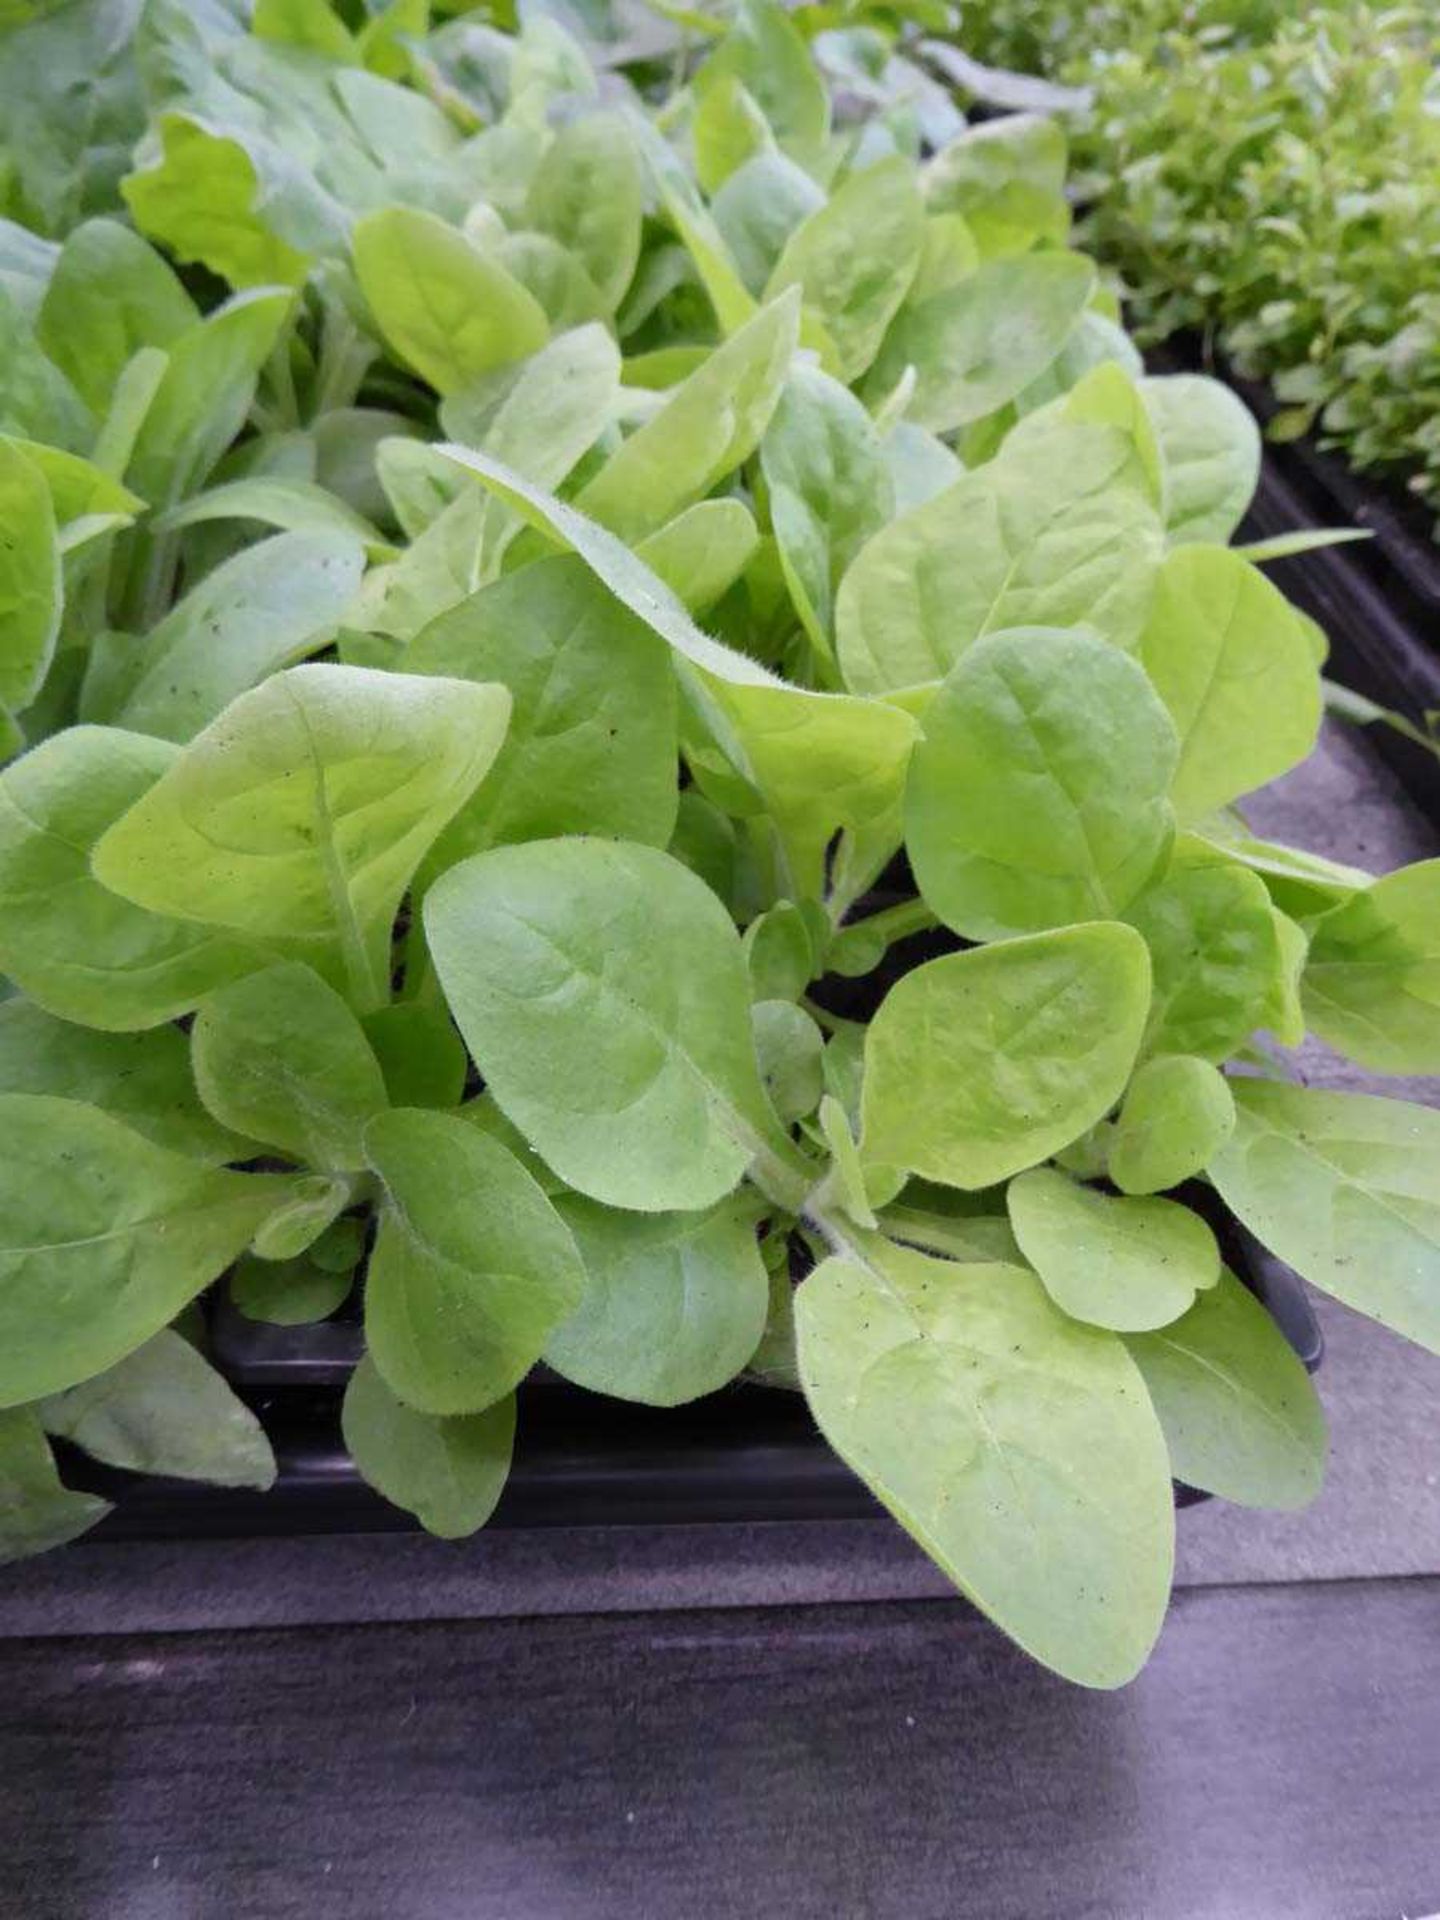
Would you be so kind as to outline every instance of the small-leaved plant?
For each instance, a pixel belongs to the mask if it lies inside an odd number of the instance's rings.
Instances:
[[[0,455],[0,686],[12,754],[0,790],[0,1554],[35,1552],[82,1533],[105,1503],[61,1483],[52,1437],[120,1467],[264,1486],[275,1465],[259,1423],[207,1361],[193,1302],[219,1284],[247,1316],[294,1324],[362,1300],[367,1353],[345,1395],[344,1436],[366,1480],[443,1536],[482,1526],[507,1476],[518,1386],[539,1362],[593,1391],[668,1407],[750,1374],[803,1391],[823,1435],[970,1598],[1040,1661],[1097,1687],[1132,1676],[1159,1632],[1171,1579],[1174,1477],[1248,1505],[1299,1506],[1320,1486],[1325,1423],[1305,1371],[1190,1202],[1198,1183],[1310,1282],[1428,1346],[1440,1345],[1440,1117],[1420,1106],[1299,1086],[1290,1060],[1308,1029],[1375,1072],[1440,1070],[1440,864],[1377,877],[1251,835],[1236,803],[1307,756],[1320,725],[1323,639],[1231,542],[1259,471],[1251,418],[1211,380],[1146,377],[1090,262],[1067,247],[1063,139],[1033,117],[970,128],[871,26],[807,40],[769,0],[749,0],[686,61],[682,25],[616,13],[611,41],[586,49],[543,12],[510,35],[462,18],[431,33],[260,0],[253,23],[153,0],[114,60],[140,90],[146,130],[120,180],[66,149],[1,230],[11,353]]]

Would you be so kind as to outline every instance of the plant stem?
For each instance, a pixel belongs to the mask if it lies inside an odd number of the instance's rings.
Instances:
[[[881,937],[887,947],[917,932],[937,927],[941,924],[938,917],[923,899],[916,897],[857,920],[846,923],[845,931],[863,931],[868,935]]]

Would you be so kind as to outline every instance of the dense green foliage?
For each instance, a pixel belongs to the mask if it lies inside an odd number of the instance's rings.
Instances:
[[[538,10],[514,33],[397,2],[368,18],[312,0],[258,0],[251,28],[225,5],[76,0],[14,30],[10,72],[94,106],[8,148],[0,457],[0,967],[0,1554],[38,1551],[92,1525],[104,1504],[61,1485],[47,1435],[123,1466],[261,1486],[275,1471],[264,1434],[203,1356],[192,1301],[222,1283],[243,1313],[292,1325],[361,1299],[368,1353],[345,1398],[344,1435],[364,1476],[445,1536],[483,1525],[505,1484],[519,1384],[539,1359],[593,1390],[667,1406],[753,1373],[804,1391],[824,1434],[960,1586],[1039,1659],[1092,1686],[1133,1675],[1162,1624],[1173,1552],[1172,1474],[1252,1504],[1300,1505],[1321,1482],[1325,1425],[1307,1376],[1181,1192],[1198,1177],[1319,1287],[1440,1348],[1440,1117],[1418,1107],[1297,1087],[1287,1055],[1313,1029],[1375,1070],[1440,1065],[1440,864],[1381,879],[1251,837],[1236,803],[1307,756],[1320,723],[1322,640],[1231,541],[1259,470],[1254,422],[1212,381],[1146,378],[1089,261],[1068,248],[1063,139],[1034,118],[972,128],[872,24],[807,38],[767,0],[744,0],[729,27],[617,10],[580,37]],[[916,966],[899,943],[929,928],[947,950]]]
[[[1132,318],[1143,341],[1191,327],[1214,337],[1242,372],[1269,380],[1283,405],[1270,430],[1281,438],[1313,430],[1360,467],[1393,470],[1430,505],[1440,505],[1440,298],[1433,267],[1440,250],[1440,29],[1430,8],[1323,0],[1278,7],[1247,0],[1154,0],[1136,6],[1056,0],[978,0],[965,8],[961,42],[988,60],[1047,73],[1091,90],[1093,103],[1071,120],[1087,213],[1083,241],[1123,276]]]

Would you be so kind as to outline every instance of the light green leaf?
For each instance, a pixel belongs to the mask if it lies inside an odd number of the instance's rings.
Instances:
[[[582,263],[602,297],[606,312],[613,312],[629,287],[639,255],[642,217],[641,173],[625,121],[613,114],[596,113],[570,122],[557,133],[529,184],[526,222],[568,247]]]
[[[1261,468],[1261,431],[1244,403],[1224,383],[1204,376],[1183,374],[1142,379],[1139,386],[1158,438],[1165,481],[1167,531],[1172,543],[1227,543],[1239,525],[1254,494]]]
[[[891,389],[910,364],[919,376],[910,417],[937,433],[945,433],[985,417],[1017,396],[1055,359],[1091,298],[1095,284],[1095,267],[1078,255],[1060,250],[987,262],[969,276],[899,309],[865,382],[865,397],[875,398]]]
[[[153,630],[111,669],[103,697],[86,701],[90,717],[178,742],[190,741],[239,694],[332,640],[361,581],[365,554],[354,536],[348,532],[283,533],[241,550],[208,574]]]
[[[63,1019],[110,1030],[154,1027],[194,1008],[206,993],[262,963],[259,955],[246,944],[208,928],[146,910],[100,885],[89,864],[94,844],[179,758],[171,744],[123,731],[86,726],[67,729],[42,743],[0,774],[0,965],[38,1005]]]
[[[411,672],[502,683],[513,698],[512,720],[490,775],[440,836],[426,864],[431,875],[489,846],[584,831],[665,846],[675,821],[677,748],[674,678],[667,649],[642,621],[617,601],[578,558],[566,554],[536,561],[476,593],[426,627],[406,651],[405,665]]]
[[[1327,1449],[1324,1410],[1304,1368],[1268,1312],[1228,1270],[1215,1288],[1201,1295],[1181,1319],[1161,1331],[1133,1335],[1125,1341],[1141,1373],[1163,1431],[1176,1478],[1243,1506],[1290,1509],[1306,1506],[1321,1490]]]
[[[1149,1194],[1172,1188],[1200,1173],[1228,1139],[1235,1126],[1235,1103],[1226,1079],[1212,1063],[1194,1056],[1171,1054],[1152,1058],[1136,1070],[1108,1144],[1108,1176],[1124,1194]]]
[[[400,899],[430,844],[469,797],[498,752],[511,704],[503,688],[345,667],[308,665],[290,669],[239,698],[185,749],[149,791],[99,839],[91,859],[99,882],[149,910],[236,929],[251,935],[302,938],[343,957],[353,999],[363,1012],[386,998],[391,930]]]
[[[43,472],[15,442],[0,436],[0,638],[0,703],[16,711],[28,705],[42,684],[54,653],[63,607],[60,547],[51,493]]]
[[[197,323],[199,312],[171,268],[141,237],[113,219],[93,219],[83,223],[66,236],[37,319],[37,334],[49,358],[64,372],[94,414],[101,417],[109,406],[116,381],[135,353],[145,347],[169,348]]]
[[[779,1119],[788,1124],[813,1112],[819,1103],[823,1087],[822,1068],[823,1036],[811,1016],[788,999],[757,1000],[751,1011],[752,1031],[763,1084]]]
[[[494,849],[450,870],[425,899],[425,926],[439,980],[472,1055],[501,1109],[569,1186],[610,1205],[641,1211],[699,1210],[733,1189],[753,1160],[788,1153],[761,1086],[750,1034],[748,980],[738,937],[723,905],[687,868],[655,849],[597,840],[569,839]]]
[[[94,1458],[131,1471],[265,1490],[275,1483],[276,1464],[272,1448],[257,1418],[187,1339],[167,1327],[103,1373],[40,1403],[38,1414],[48,1433],[67,1439]]]
[[[214,132],[193,116],[171,111],[160,115],[150,136],[136,154],[139,165],[123,181],[121,191],[139,229],[184,262],[200,261],[235,287],[301,283],[306,276],[309,255],[327,239],[338,242],[343,234],[339,209],[307,171],[293,165],[264,180],[255,155],[242,139]]]
[[[575,1238],[588,1280],[580,1307],[551,1334],[545,1349],[545,1361],[568,1379],[593,1391],[655,1406],[673,1406],[718,1390],[743,1370],[759,1343],[768,1314],[769,1284],[755,1232],[759,1208],[743,1193],[700,1213],[624,1214],[570,1196],[560,1203],[560,1212]]]
[[[1193,1054],[1220,1062],[1236,1051],[1265,1019],[1268,1000],[1280,976],[1282,959],[1273,911],[1261,880],[1238,865],[1208,866],[1177,862],[1164,878],[1131,903],[1125,916],[1144,936],[1152,958],[1153,997],[1145,1041],[1145,1052]]]
[[[34,1409],[23,1407],[0,1411],[0,1566],[67,1544],[99,1522],[111,1509],[112,1504],[95,1495],[68,1490],[61,1483],[44,1433]]]
[[[579,1304],[586,1280],[569,1230],[514,1153],[456,1116],[412,1108],[385,1113],[372,1122],[364,1138],[370,1163],[385,1184],[386,1199],[366,1279],[365,1326],[369,1350],[387,1386],[411,1407],[437,1416],[480,1412],[510,1392],[533,1366],[554,1329]]]
[[[480,250],[494,261],[536,300],[551,329],[560,331],[598,322],[607,315],[604,299],[576,255],[545,233],[510,233],[480,246]]]
[[[825,1437],[965,1594],[1026,1650],[1073,1681],[1096,1687],[1120,1686],[1140,1668],[1161,1626],[1169,1591],[1173,1551],[1173,1507],[1165,1444],[1135,1365],[1117,1336],[1068,1321],[1024,1269],[1000,1265],[957,1265],[866,1237],[861,1254],[829,1259],[801,1284],[795,1302],[800,1373],[808,1401]]]
[[[741,501],[729,497],[699,501],[640,543],[635,556],[677,596],[691,614],[700,614],[715,603],[740,577],[756,551],[759,536],[753,516]]]
[[[354,263],[362,291],[389,345],[441,394],[454,393],[490,370],[523,359],[544,345],[549,331],[544,313],[530,292],[437,216],[412,208],[390,207],[370,213],[357,223],[352,236]]]
[[[1065,132],[1058,120],[1031,113],[1010,113],[966,127],[944,145],[922,170],[921,181],[927,205],[934,214],[948,211],[963,214],[987,254],[1023,251],[1036,240],[1064,240],[1069,222],[1064,192],[1067,157]]]
[[[1227,1205],[1270,1250],[1318,1288],[1440,1354],[1440,1193],[1435,1174],[1440,1161],[1440,1113],[1409,1103],[1359,1095],[1326,1093],[1258,1080],[1232,1081],[1237,1107],[1237,1130],[1206,1169]]]
[[[951,1186],[980,1190],[1045,1159],[1100,1121],[1121,1095],[1134,1063],[1149,1002],[1149,963],[1142,940],[1119,922],[1072,927],[939,958],[912,970],[891,989],[870,1026],[866,1040],[861,1142],[866,1164],[898,1166]]]
[[[515,1427],[515,1403],[512,1395],[477,1414],[441,1419],[410,1409],[393,1396],[371,1360],[365,1359],[351,1378],[342,1407],[342,1436],[363,1478],[389,1501],[415,1514],[427,1531],[444,1538],[462,1538],[482,1528],[496,1507],[509,1471]]]
[[[756,99],[767,121],[787,148],[802,157],[821,147],[830,128],[830,104],[828,92],[799,29],[776,0],[739,0],[729,33],[709,60],[711,71],[734,74]]]
[[[46,1096],[0,1094],[0,1405],[14,1406],[63,1390],[111,1366],[160,1330],[238,1255],[286,1187],[281,1177],[210,1169],[159,1147],[118,1120],[86,1104]]]
[[[360,1140],[367,1122],[389,1103],[381,1069],[355,1017],[340,996],[307,966],[291,963],[262,970],[217,992],[202,1005],[192,1031],[194,1077],[207,1108],[228,1127],[317,1169],[357,1171],[368,1163]]]
[[[1021,1250],[1056,1304],[1074,1319],[1120,1332],[1148,1331],[1174,1321],[1189,1308],[1197,1292],[1214,1286],[1221,1272],[1220,1252],[1209,1226],[1188,1208],[1166,1199],[1115,1197],[1080,1184],[1055,1168],[1037,1167],[1014,1178],[1006,1194],[1010,1221]]]
[[[705,64],[697,73],[693,86],[695,101],[691,127],[697,182],[704,193],[712,198],[737,169],[754,156],[775,151],[773,134],[757,101],[736,74]]]
[[[976,643],[958,662],[924,713],[924,737],[915,749],[906,795],[906,841],[922,895],[947,925],[971,939],[994,939],[1086,919],[1115,917],[1139,894],[1164,857],[1174,828],[1166,796],[1177,760],[1173,728],[1140,667],[1120,651],[1085,632],[1035,628],[996,634]]]
[[[786,294],[761,310],[672,392],[661,410],[629,437],[576,498],[576,509],[631,543],[658,528],[707,493],[752,454],[772,416],[798,339],[799,296]]]
[[[1140,658],[1173,718],[1182,743],[1172,796],[1179,818],[1188,823],[1275,778],[1303,760],[1314,747],[1322,715],[1321,677],[1299,618],[1279,591],[1254,567],[1223,548],[1195,544],[1173,550],[1160,567],[1150,614],[1140,641]]]
[[[138,1033],[103,1032],[56,1018],[22,997],[0,1003],[0,1092],[46,1094],[92,1104],[120,1119],[159,1146],[211,1165],[248,1157],[254,1145],[217,1123],[200,1104],[191,1070],[187,1037],[171,1024]]]
[[[1326,1042],[1373,1071],[1409,1074],[1440,1073],[1440,860],[1419,862],[1384,877],[1323,916],[1314,927],[1301,981],[1303,1007],[1310,1025]]]
[[[868,414],[845,388],[817,369],[797,365],[790,374],[761,444],[761,466],[770,497],[771,520],[790,595],[821,660],[833,659],[834,596],[842,576],[864,543],[886,523],[893,511],[894,492],[880,439]]]
[[[790,286],[800,286],[806,308],[817,314],[835,348],[838,363],[830,370],[846,383],[855,382],[876,357],[889,326],[906,295],[920,258],[925,218],[911,163],[897,154],[853,175],[791,234],[766,288],[767,300]]]
[[[1086,625],[1123,648],[1136,640],[1145,621],[1161,547],[1158,519],[1149,501],[1126,480],[1136,470],[1131,436],[1112,426],[1053,420],[992,461],[898,518],[868,543],[844,577],[836,602],[839,654],[847,685],[857,692],[881,693],[941,678],[975,639],[1009,627]]]

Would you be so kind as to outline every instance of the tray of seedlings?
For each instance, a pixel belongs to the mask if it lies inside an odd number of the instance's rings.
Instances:
[[[458,19],[416,40],[331,19],[323,34],[152,5],[142,47],[107,45],[105,151],[17,155],[2,256],[14,364],[0,443],[0,686],[8,738],[0,796],[0,1557],[57,1549],[94,1527],[202,1533],[380,1524],[381,1501],[446,1538],[511,1524],[889,1512],[976,1604],[1033,1656],[1084,1685],[1121,1685],[1147,1658],[1169,1600],[1178,1486],[1258,1507],[1299,1507],[1320,1489],[1327,1443],[1308,1285],[1436,1347],[1440,1115],[1403,1100],[1308,1087],[1296,1052],[1312,1035],[1377,1076],[1440,1068],[1432,999],[1440,870],[1427,861],[1384,877],[1251,828],[1246,800],[1314,752],[1325,706],[1318,629],[1233,541],[1254,492],[1254,424],[1220,383],[1146,374],[1093,262],[1069,244],[1063,138],[1032,116],[970,127],[878,29],[816,37],[764,0],[711,31],[615,12],[609,39],[585,41],[538,11],[512,33]],[[24,26],[6,49],[42,104],[85,72]]]

